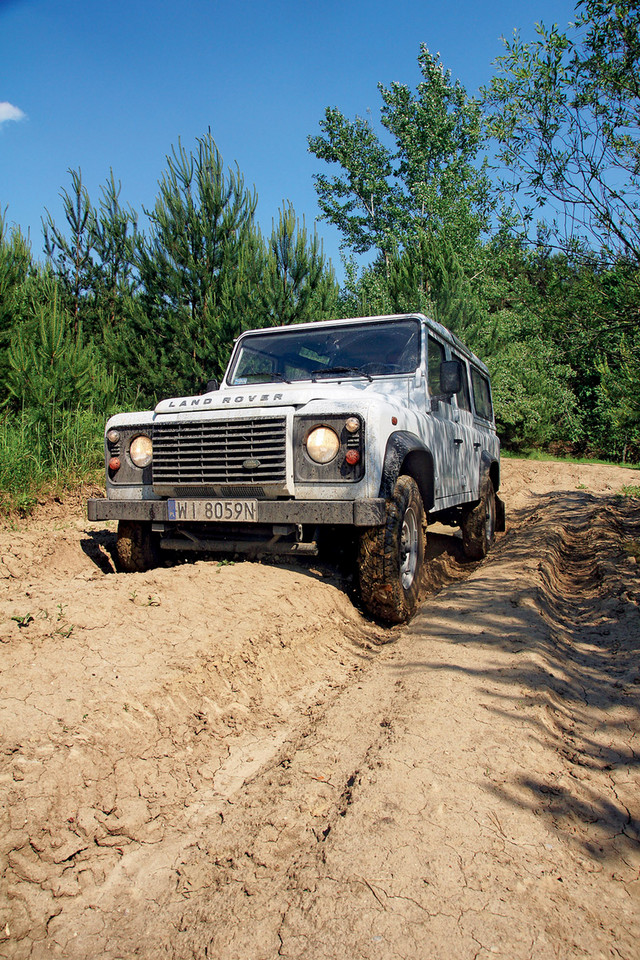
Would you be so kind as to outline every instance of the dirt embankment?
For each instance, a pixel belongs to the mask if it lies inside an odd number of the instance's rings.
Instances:
[[[509,528],[485,563],[464,564],[457,540],[435,529],[429,537],[430,583],[422,609],[409,627],[386,630],[365,619],[354,602],[352,585],[329,567],[193,562],[141,574],[115,574],[111,559],[113,531],[83,519],[80,506],[51,505],[38,518],[0,530],[0,956],[8,958],[218,958],[222,960],[413,958],[637,958],[640,933],[639,737],[640,501],[614,496],[624,484],[638,484],[638,474],[613,468],[504,461],[503,469]]]

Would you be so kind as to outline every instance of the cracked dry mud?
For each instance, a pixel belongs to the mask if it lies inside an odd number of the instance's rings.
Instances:
[[[0,800],[0,957],[9,958],[231,960],[316,960],[524,958],[638,958],[640,951],[639,699],[640,501],[614,496],[624,484],[638,484],[638,473],[608,467],[510,462],[502,463],[509,527],[483,564],[463,564],[459,541],[437,528],[429,532],[430,580],[424,603],[409,627],[386,630],[368,621],[353,603],[351,584],[332,569],[314,565],[194,562],[139,574],[115,574],[111,560],[113,530],[83,520],[82,504],[48,504],[35,519],[0,529]]]

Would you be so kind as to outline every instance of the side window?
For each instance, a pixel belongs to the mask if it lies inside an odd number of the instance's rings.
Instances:
[[[471,376],[473,389],[475,408],[477,415],[487,420],[492,420],[493,416],[489,383],[485,376],[479,372],[476,368],[472,367]]]
[[[430,397],[437,396],[441,393],[440,384],[440,367],[441,363],[445,358],[444,346],[429,335],[428,340],[428,391]]]
[[[469,386],[466,363],[460,356],[452,352],[452,359],[459,361],[461,365],[462,382],[462,386],[457,396],[458,407],[462,410],[471,412],[471,408]]]

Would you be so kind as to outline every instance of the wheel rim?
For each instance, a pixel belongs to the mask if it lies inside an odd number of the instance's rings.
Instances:
[[[409,590],[415,578],[418,560],[418,538],[419,534],[417,518],[413,509],[409,508],[406,512],[403,520],[400,549],[400,573],[403,590]]]

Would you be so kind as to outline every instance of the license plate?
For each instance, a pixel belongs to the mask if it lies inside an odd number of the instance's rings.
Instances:
[[[257,522],[257,500],[231,500],[227,499],[205,500],[183,500],[169,499],[167,503],[168,513],[168,519],[174,521],[207,521],[230,522]]]

